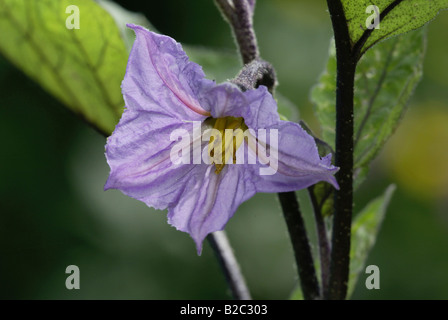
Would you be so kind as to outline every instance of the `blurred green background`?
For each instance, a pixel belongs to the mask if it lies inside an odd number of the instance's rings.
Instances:
[[[166,212],[153,210],[115,190],[102,192],[108,173],[108,167],[104,157],[105,139],[0,56],[0,91],[2,96],[0,135],[2,143],[0,161],[0,299],[224,299],[231,298],[210,247],[206,244],[201,258],[196,255],[194,244],[187,234],[176,231],[166,223]],[[448,14],[442,13],[429,26],[428,45],[423,78],[416,91],[402,124],[373,165],[367,182],[357,191],[355,210],[360,210],[371,199],[381,194],[389,184],[394,183],[399,187],[392,200],[376,245],[366,263],[378,265],[381,271],[381,289],[368,291],[364,285],[366,275],[361,275],[353,299],[448,299],[448,44],[446,37]],[[309,99],[309,92],[325,65],[331,33],[331,27],[324,1],[306,0],[259,0],[256,7],[255,24],[262,56],[276,67],[280,85],[278,90],[300,107],[301,116],[317,131],[317,126]],[[240,207],[226,229],[254,297],[258,299],[287,299],[297,282],[292,252],[276,195],[259,194]],[[235,48],[228,27],[210,0],[182,1],[122,1],[117,1],[128,9],[144,13],[157,29],[181,42],[231,51]],[[68,291],[65,287],[65,267],[73,264],[79,266],[81,273],[81,289]],[[309,207],[305,195],[301,194],[303,208]]]

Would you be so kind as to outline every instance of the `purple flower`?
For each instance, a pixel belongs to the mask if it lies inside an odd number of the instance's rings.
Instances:
[[[200,66],[190,61],[180,45],[169,37],[153,33],[139,26],[127,25],[136,32],[136,40],[131,51],[122,87],[126,108],[112,135],[107,139],[106,156],[111,172],[104,189],[114,188],[157,209],[168,209],[168,222],[179,230],[189,233],[196,243],[197,251],[201,253],[203,240],[209,233],[223,229],[240,204],[259,192],[284,192],[302,189],[321,181],[326,181],[339,188],[333,175],[337,170],[331,163],[331,155],[320,158],[313,138],[296,123],[280,121],[275,100],[264,86],[243,92],[233,83],[216,84],[206,79]],[[183,147],[191,147],[191,152],[186,152],[182,149],[180,161],[172,161],[172,152],[179,141],[172,141],[174,132],[189,133]],[[242,129],[231,139],[225,139],[224,129]],[[212,127],[214,132],[223,133],[222,141],[216,137],[205,137]]]

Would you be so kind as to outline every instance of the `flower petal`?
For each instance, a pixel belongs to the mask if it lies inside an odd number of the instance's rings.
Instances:
[[[313,138],[303,129],[296,123],[285,121],[280,121],[276,124],[266,129],[266,136],[271,137],[272,130],[278,130],[278,146],[276,149],[271,140],[266,139],[258,134],[257,155],[257,165],[245,165],[253,174],[253,178],[256,182],[257,192],[283,192],[299,190],[310,186],[320,181],[325,181],[331,184],[337,189],[340,189],[334,176],[338,169],[331,164],[331,154],[321,159],[318,153],[317,147]],[[262,167],[265,171],[269,166],[259,163],[260,159],[266,163],[269,158],[269,165],[272,169],[269,174],[262,174]],[[269,145],[270,152],[266,155],[263,145]]]
[[[199,120],[210,115],[209,111],[203,108],[198,101],[198,93],[203,86],[208,86],[213,82],[204,78],[204,74],[200,66],[190,61],[179,43],[169,37],[151,32],[140,26],[129,24],[128,26],[136,32],[136,38],[130,54],[125,77],[122,84],[122,89],[127,108],[135,110],[150,110],[166,114],[178,119]]]
[[[261,86],[256,89],[253,89],[243,92],[234,84],[227,82],[208,88],[201,93],[201,102],[211,110],[212,117],[217,118],[230,116],[235,117],[243,117],[247,126],[254,129],[261,128],[265,128],[275,124],[280,120],[277,110],[277,104],[265,86]]]
[[[202,250],[202,242],[209,233],[222,230],[228,221],[233,215],[240,204],[254,195],[256,191],[255,187],[250,178],[250,173],[244,170],[243,166],[233,165],[226,165],[222,171],[218,174],[215,173],[215,167],[210,165],[202,165],[200,170],[195,171],[194,178],[190,179],[185,187],[178,203],[169,209],[168,218],[169,223],[181,231],[188,232],[195,241],[199,256]]]
[[[166,115],[126,109],[123,114],[121,119],[114,132],[108,139],[106,147],[106,157],[111,170],[105,189],[113,188],[121,190],[124,194],[144,202],[149,206],[159,209],[164,209],[178,201],[182,192],[182,186],[186,184],[195,166],[191,165],[173,164],[170,157],[170,152],[173,146],[178,141],[170,141],[170,135],[176,129],[183,129],[188,132],[192,132],[192,124],[178,121]]]
[[[275,125],[281,120],[277,111],[277,104],[272,95],[265,86],[260,86],[254,90],[248,90],[244,92],[246,99],[248,103],[241,111],[241,115],[244,119],[247,126],[252,129],[267,128]]]
[[[337,188],[339,187],[333,175],[339,169],[331,165],[331,155],[320,159],[314,139],[297,123],[285,121],[281,121],[277,112],[277,105],[274,99],[265,86],[261,86],[254,90],[241,91],[232,84],[222,84],[208,90],[208,103],[212,103],[212,115],[243,117],[246,125],[253,130],[256,137],[261,144],[253,144],[252,150],[246,151],[244,157],[246,170],[251,171],[257,188],[257,192],[282,192],[298,190],[305,188],[320,181],[327,181]],[[277,152],[277,156],[264,152],[268,158],[262,159],[264,155],[258,152],[263,145],[269,145],[269,141],[265,140],[277,129],[278,137],[277,146],[272,145]],[[277,163],[277,168],[272,169],[277,173],[270,175],[261,175],[259,170],[268,167],[264,165],[258,161],[268,160],[270,155],[273,163]],[[247,164],[248,152],[256,152],[257,164]],[[265,137],[260,136],[260,130],[265,130]],[[246,141],[241,148],[249,148]],[[240,150],[236,153],[242,156],[244,152]]]
[[[231,115],[237,117],[242,108],[247,105],[247,101],[242,91],[234,84],[227,82],[221,84],[212,86],[208,88],[203,90],[200,94],[203,105],[207,107],[210,111],[213,118],[222,118]]]

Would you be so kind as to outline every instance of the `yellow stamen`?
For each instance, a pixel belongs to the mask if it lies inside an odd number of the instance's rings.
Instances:
[[[219,131],[221,135],[221,146],[218,145],[219,141],[215,141],[215,137],[211,136],[208,148],[211,159],[211,163],[215,165],[215,173],[219,174],[227,163],[228,163],[231,155],[233,163],[236,163],[236,152],[241,145],[244,139],[244,134],[243,130],[247,129],[242,118],[226,117],[224,118],[217,118],[214,124],[213,128]]]

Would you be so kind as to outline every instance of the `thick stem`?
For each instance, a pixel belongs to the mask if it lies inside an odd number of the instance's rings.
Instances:
[[[329,283],[330,261],[331,250],[329,242],[327,233],[327,229],[325,225],[325,221],[315,195],[313,186],[308,188],[308,191],[313,208],[316,225],[319,247],[320,262],[321,272],[321,276],[322,296],[324,297],[328,296],[329,288]]]
[[[305,299],[310,300],[320,299],[320,292],[315,270],[313,259],[309,242],[305,227],[304,221],[300,211],[298,202],[294,192],[288,192],[284,193],[279,193],[279,197],[281,205],[290,236],[300,279],[301,288]]]
[[[335,163],[340,169],[336,176],[340,189],[335,192],[333,229],[332,242],[332,249],[330,273],[330,287],[329,298],[334,299],[345,299],[347,289],[349,270],[349,260],[351,233],[351,229],[353,198],[353,97],[354,75],[354,68],[350,66],[346,66],[342,63],[338,63],[337,89],[336,108],[336,148]],[[344,67],[346,70],[339,70]]]
[[[353,202],[353,132],[354,122],[353,115],[354,81],[357,60],[352,58],[350,37],[344,11],[340,0],[326,0],[331,17],[335,37],[337,64],[336,113],[336,136],[335,165],[340,168],[336,176],[340,189],[335,192],[332,244],[330,271],[329,290],[327,298],[332,299],[346,299],[349,270],[352,210]]]
[[[239,265],[235,257],[226,235],[224,231],[218,231],[208,235],[207,238],[218,260],[234,299],[239,300],[251,300],[250,293],[240,269]]]

